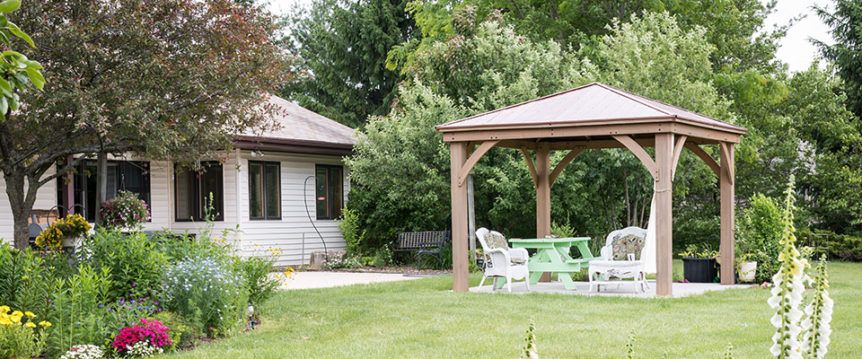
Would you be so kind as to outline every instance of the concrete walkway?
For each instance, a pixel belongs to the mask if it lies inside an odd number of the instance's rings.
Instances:
[[[369,273],[347,272],[313,271],[302,271],[295,272],[292,279],[284,280],[280,289],[289,290],[321,288],[326,288],[344,286],[359,284],[363,284],[409,280],[423,278],[423,276],[406,276],[400,273]]]
[[[613,296],[655,298],[655,281],[649,279],[646,292],[636,291],[633,283],[629,281],[611,285],[602,286],[601,292],[589,291],[589,282],[575,282],[577,290],[566,290],[561,282],[557,281],[549,282],[541,282],[531,286],[530,293],[543,293],[591,296]],[[673,297],[676,298],[703,294],[710,291],[719,291],[731,289],[748,288],[754,286],[745,284],[729,285],[723,285],[712,283],[675,283],[672,286]],[[523,281],[512,282],[512,294],[527,294],[526,286]],[[475,287],[469,288],[469,292],[492,293],[491,285],[487,284],[481,287]],[[493,293],[508,293],[506,287],[500,290],[493,291]],[[485,283],[493,280],[488,279]]]

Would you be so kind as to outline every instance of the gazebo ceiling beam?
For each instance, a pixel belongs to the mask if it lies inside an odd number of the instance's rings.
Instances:
[[[549,180],[551,188],[553,186],[558,176],[560,175],[567,165],[571,163],[579,154],[583,152],[584,148],[574,148],[558,163],[550,174]]]
[[[462,186],[464,182],[472,169],[475,165],[488,150],[496,145],[500,141],[487,141],[480,144],[478,148],[470,154],[468,159],[461,167],[458,172],[458,184]],[[468,143],[468,150],[470,146]]]
[[[618,141],[631,151],[644,165],[655,180],[659,180],[658,168],[654,159],[633,139],[629,136],[623,135],[621,136],[612,136]]]
[[[721,168],[717,162],[704,150],[695,143],[688,142],[683,146],[688,149],[704,161],[706,165],[710,167],[715,174],[719,177],[721,176]]]
[[[526,163],[527,163],[528,169],[533,179],[534,187],[538,186],[538,176],[535,164],[529,152],[524,148],[519,148],[519,150],[525,159]]]

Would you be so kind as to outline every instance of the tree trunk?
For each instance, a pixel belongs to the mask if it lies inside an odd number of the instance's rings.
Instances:
[[[39,187],[38,184],[27,186],[25,193],[25,174],[21,171],[14,171],[17,173],[6,173],[4,176],[7,196],[9,200],[13,216],[14,230],[14,247],[23,250],[29,246],[29,227],[28,218],[32,210],[36,197],[36,193]]]
[[[97,158],[97,197],[95,215],[95,222],[99,223],[101,219],[100,216],[100,211],[105,200],[107,200],[107,154],[103,151],[98,153]]]

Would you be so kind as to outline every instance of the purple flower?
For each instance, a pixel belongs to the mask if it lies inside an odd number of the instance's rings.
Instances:
[[[104,308],[104,305],[103,304],[99,304],[98,307],[99,308]]]

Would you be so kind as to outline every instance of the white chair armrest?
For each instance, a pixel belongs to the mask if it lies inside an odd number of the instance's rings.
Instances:
[[[492,258],[492,262],[496,256],[498,259],[501,255],[504,260],[503,264],[504,263],[508,264],[510,260],[510,255],[508,251],[504,249],[500,248],[493,248],[495,249],[491,249],[484,253],[486,255]]]
[[[613,250],[611,245],[607,245],[603,247],[602,246],[600,253],[601,257],[605,260],[612,260],[613,258]]]
[[[512,248],[510,249],[509,250],[509,254],[512,260],[513,259],[520,259],[527,260],[529,259],[529,255],[528,251],[524,248]]]

